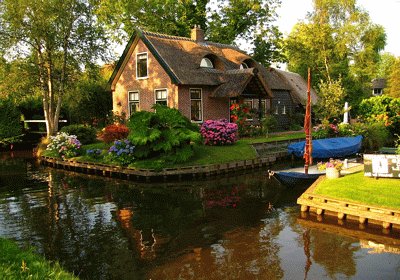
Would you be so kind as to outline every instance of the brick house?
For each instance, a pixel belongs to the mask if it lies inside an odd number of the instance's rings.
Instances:
[[[271,89],[274,97],[271,99],[270,112],[278,121],[278,127],[281,129],[288,129],[295,113],[304,113],[307,100],[307,83],[299,74],[278,69],[273,68],[269,68],[266,78],[266,82]],[[310,90],[312,104],[314,105],[317,103],[318,97],[314,89]]]
[[[131,37],[110,79],[114,113],[128,117],[134,112],[140,110],[151,110],[152,106],[157,103],[176,108],[193,122],[201,122],[210,119],[230,118],[230,105],[234,102],[245,102],[256,112],[259,117],[277,107],[271,108],[271,101],[274,95],[269,83],[275,87],[274,91],[280,90],[289,92],[290,98],[293,90],[289,82],[283,82],[284,86],[278,86],[286,78],[276,78],[271,73],[278,70],[269,71],[244,52],[234,46],[205,41],[203,29],[196,27],[191,30],[191,38],[179,37],[137,30]],[[279,91],[277,95],[282,95]]]

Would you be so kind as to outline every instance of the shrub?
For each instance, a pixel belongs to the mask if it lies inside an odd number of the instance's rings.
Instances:
[[[87,144],[94,143],[96,140],[96,130],[95,128],[88,125],[74,124],[76,125],[71,125],[63,127],[60,131],[66,133],[70,135],[76,135],[82,144]]]
[[[385,95],[380,96],[372,97],[362,101],[359,107],[360,114],[362,119],[369,122],[382,121],[388,127],[392,134],[392,135],[400,133],[400,98],[395,98]]]
[[[78,155],[81,147],[81,143],[80,142],[75,135],[68,135],[68,134],[64,132],[60,132],[55,136],[50,136],[50,142],[48,146],[47,145],[47,150],[50,151],[54,152],[60,157],[64,159],[74,157]]]
[[[390,133],[387,127],[381,122],[374,122],[372,123],[368,123],[364,124],[364,128],[362,132],[361,132],[364,138],[363,139],[363,145],[365,150],[370,151],[376,151],[387,144],[390,138]]]
[[[128,136],[129,132],[129,131],[128,127],[122,124],[113,124],[106,126],[102,134],[102,138],[106,143],[110,143],[116,140],[119,140],[124,139]]]
[[[112,162],[115,162],[125,166],[133,162],[134,160],[134,153],[135,147],[129,140],[125,139],[123,140],[118,140],[114,141],[114,144],[109,148],[107,158],[109,160]]]
[[[0,100],[0,106],[1,110],[0,117],[0,144],[5,145],[12,143],[18,142],[20,137],[22,136],[22,127],[20,123],[20,113],[15,106],[10,100]]]
[[[232,123],[236,123],[238,127],[238,132],[240,136],[243,136],[248,135],[249,131],[248,132],[248,127],[250,124],[247,120],[252,118],[252,115],[250,111],[251,111],[248,104],[243,103],[237,104],[239,103],[233,103],[230,107],[230,115],[231,121]]]
[[[262,129],[263,134],[267,136],[268,138],[268,133],[272,130],[277,127],[278,123],[277,118],[271,115],[267,115],[269,116],[265,116],[261,121]]]
[[[350,124],[346,123],[340,123],[338,126],[338,133],[340,137],[353,136],[355,136],[356,135],[354,131],[352,126]]]
[[[314,130],[312,133],[312,137],[315,139],[327,138],[331,137],[335,137],[339,135],[339,132],[338,125],[337,125],[333,123],[329,123],[329,121],[324,120],[321,124],[316,126],[313,128]]]
[[[94,158],[100,158],[101,154],[102,154],[102,150],[100,149],[90,149],[86,150],[86,153],[89,157]]]
[[[174,162],[184,162],[194,154],[191,148],[191,142],[200,140],[200,136],[197,125],[193,124],[176,109],[168,108],[168,107],[156,104],[153,108],[155,112],[141,111],[137,112],[131,115],[128,124],[130,131],[128,138],[136,147],[134,154],[138,158],[145,158],[157,156],[163,157],[162,160]]]
[[[237,141],[237,137],[238,125],[234,123],[230,123],[225,119],[218,120],[208,120],[203,123],[200,129],[200,132],[204,140],[204,145],[231,145]]]

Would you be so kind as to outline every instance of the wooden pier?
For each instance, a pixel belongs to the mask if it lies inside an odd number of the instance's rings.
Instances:
[[[117,177],[132,180],[143,180],[147,181],[156,180],[165,180],[168,178],[175,178],[179,179],[186,178],[191,178],[206,177],[245,170],[261,168],[272,165],[277,159],[287,157],[287,152],[280,152],[265,157],[219,164],[198,166],[189,166],[174,168],[165,168],[161,170],[133,168],[109,165],[90,162],[85,162],[70,160],[65,160],[43,156],[40,159],[41,163],[56,168],[83,173],[100,175],[110,177]]]
[[[317,195],[313,193],[313,191],[320,181],[325,179],[325,176],[322,176],[298,198],[297,202],[301,207],[301,212],[313,211],[318,215],[322,216],[323,214],[336,215],[339,220],[348,219],[355,219],[362,225],[368,223],[375,223],[381,224],[384,229],[390,229],[393,225],[400,226],[400,210],[395,210],[382,207],[373,206],[339,199],[332,198],[327,196]]]

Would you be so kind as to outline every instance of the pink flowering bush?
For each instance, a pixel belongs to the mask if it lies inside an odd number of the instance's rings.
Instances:
[[[238,124],[228,122],[228,120],[224,119],[219,120],[208,120],[203,123],[200,129],[200,132],[204,140],[204,145],[229,145],[235,143],[237,139]]]

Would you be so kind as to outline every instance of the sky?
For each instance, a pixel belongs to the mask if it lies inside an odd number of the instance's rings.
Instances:
[[[387,37],[387,43],[384,51],[391,53],[400,58],[400,0],[357,0],[357,4],[365,9],[369,14],[372,22],[378,24],[382,25],[385,29]],[[307,12],[312,11],[312,0],[281,0],[283,5],[276,11],[279,17],[277,21],[279,28],[284,35],[285,36],[289,34],[293,26],[299,21],[305,19]]]

